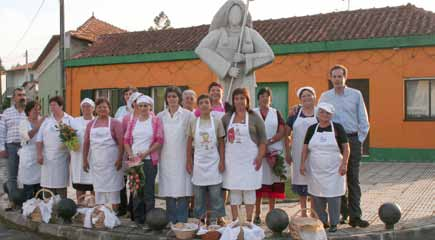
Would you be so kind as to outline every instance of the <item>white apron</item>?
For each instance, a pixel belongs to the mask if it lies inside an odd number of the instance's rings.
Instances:
[[[308,192],[312,195],[319,197],[337,197],[345,194],[345,176],[341,176],[339,173],[339,168],[342,162],[342,155],[341,153],[335,137],[335,130],[332,122],[331,121],[332,132],[317,132],[319,124],[317,124],[314,134],[308,145],[309,152],[308,159],[309,164],[308,165],[309,173]]]
[[[37,158],[36,137],[36,133],[35,136],[26,143],[22,145],[18,152],[19,157],[20,161],[19,160],[18,178],[21,183],[27,185],[39,184],[41,180],[41,165],[37,163]],[[29,132],[31,128],[30,122],[26,121],[29,126]]]
[[[219,164],[220,158],[218,149],[217,144],[217,139],[214,121],[213,117],[210,118],[211,123],[211,127],[207,128],[200,128],[200,116],[197,120],[194,139],[195,143],[194,156],[194,161],[193,170],[192,183],[198,186],[207,186],[214,185],[218,184],[222,182],[222,176],[219,170]]]
[[[113,192],[120,191],[123,187],[123,170],[116,171],[115,163],[118,159],[118,146],[111,134],[111,123],[112,119],[110,117],[108,127],[102,127],[94,128],[97,118],[93,123],[90,132],[90,152],[92,161],[90,165],[91,169],[93,185],[95,192]]]
[[[192,196],[192,189],[191,178],[186,169],[186,154],[187,139],[186,130],[188,122],[188,119],[183,119],[186,110],[181,108],[175,113],[173,117],[169,116],[163,121],[164,133],[164,142],[160,156],[159,167],[159,197],[172,197],[174,198]],[[163,114],[170,114],[167,109]]]
[[[316,116],[301,118],[302,108],[301,108],[294,123],[293,122],[292,136],[293,140],[292,141],[291,154],[293,162],[291,168],[292,184],[299,185],[307,185],[308,181],[307,177],[300,174],[300,169],[302,154],[303,147],[306,134],[309,127],[317,122]],[[309,163],[307,161],[306,165],[307,167]]]
[[[235,116],[233,112],[228,128],[227,133],[232,129],[234,129],[234,134],[235,138],[233,142],[229,141],[228,136],[227,138],[225,150],[225,163],[226,169],[223,175],[223,187],[230,190],[256,190],[261,188],[262,182],[262,171],[261,167],[257,172],[255,169],[255,162],[258,152],[258,146],[251,139],[249,131],[249,116],[246,112],[245,119],[245,124],[241,123],[233,123]]]
[[[216,119],[220,119],[218,120],[222,119],[222,117],[226,114],[225,112],[215,111],[211,111],[211,116]]]
[[[87,124],[92,120],[85,120],[82,116],[73,120],[72,126],[77,132],[80,144],[80,151],[70,151],[71,161],[71,173],[72,183],[77,184],[92,184],[91,172],[86,173],[83,169],[83,147],[85,131]],[[89,154],[87,159],[90,159],[91,154]],[[91,160],[88,161],[91,162]]]
[[[153,135],[152,120],[151,116],[145,121],[139,121],[139,119],[136,120],[136,122],[135,126],[132,131],[133,143],[131,148],[134,155],[147,151],[151,146]],[[147,156],[147,159],[150,159],[150,156]]]
[[[276,135],[279,126],[277,114],[277,110],[273,108],[269,107],[268,113],[265,120],[264,120],[266,132],[267,139],[269,139]],[[263,175],[262,184],[267,185],[271,185],[275,183],[281,182],[280,178],[274,174],[272,168],[269,164],[266,157],[265,159],[264,157],[262,166],[263,170]],[[278,151],[282,153],[284,145],[283,146],[283,141],[279,141],[267,146],[267,153],[271,152]],[[262,116],[259,107],[253,110],[262,118]],[[285,167],[287,168],[287,163]]]
[[[56,188],[65,188],[68,186],[69,174],[69,152],[65,145],[61,141],[59,137],[59,132],[56,127],[57,123],[54,121],[47,124],[43,131],[44,160],[43,164],[41,168],[41,187],[58,189]],[[62,122],[69,125],[71,124],[68,122]]]

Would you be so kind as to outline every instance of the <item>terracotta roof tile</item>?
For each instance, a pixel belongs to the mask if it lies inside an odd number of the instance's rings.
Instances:
[[[7,70],[7,72],[20,71],[25,70],[27,65],[28,68],[30,72],[30,70],[31,70],[34,64],[34,62],[30,63],[26,64],[28,65],[25,64],[16,66],[11,68],[12,69]]]
[[[344,40],[410,36],[419,35],[435,34],[435,13],[408,4],[403,6],[367,9],[313,15],[278,19],[264,20],[254,22],[254,27],[265,39],[270,44],[286,44]],[[91,47],[73,58],[79,58],[128,55],[163,52],[189,51],[194,49],[208,32],[208,24],[194,27],[154,31],[133,32],[105,35],[100,36]]]
[[[123,33],[127,31],[122,29],[121,29],[104,21],[98,19],[92,16],[79,27],[73,31],[69,31],[72,37],[73,37],[91,42],[94,42],[98,36],[105,34]],[[42,62],[59,40],[59,35],[53,35],[36,61],[33,67],[37,68]]]

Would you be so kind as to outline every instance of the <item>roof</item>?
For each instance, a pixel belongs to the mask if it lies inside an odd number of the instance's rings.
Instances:
[[[34,64],[34,62],[30,63],[29,62],[26,66],[26,64],[20,65],[13,67],[10,69],[5,72],[8,72],[21,71],[26,69],[26,67],[30,70],[31,70]]]
[[[127,31],[124,30],[92,16],[80,26],[75,30],[69,32],[73,38],[84,40],[90,42],[94,42],[99,35],[106,34],[123,33]],[[34,65],[36,69],[42,62],[59,40],[59,35],[53,35],[38,58]]]
[[[412,36],[430,35],[435,34],[435,13],[408,4],[403,6],[355,10],[307,16],[255,21],[253,26],[265,39],[270,45],[310,43],[332,41]],[[164,53],[194,50],[201,40],[208,32],[209,25],[202,25],[193,27],[154,31],[133,32],[105,35],[100,36],[92,46],[75,56],[74,58],[87,58],[111,56],[119,56],[156,53]]]

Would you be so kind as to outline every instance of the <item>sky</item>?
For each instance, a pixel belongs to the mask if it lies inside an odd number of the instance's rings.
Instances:
[[[215,13],[226,0],[121,0],[65,0],[65,31],[73,30],[85,22],[92,14],[99,19],[110,23],[128,31],[143,31],[153,24],[154,17],[163,11],[168,15],[173,27],[187,27],[210,23]],[[59,0],[0,0],[0,58],[7,69],[18,63],[25,63],[25,51],[28,50],[29,62],[35,61],[53,35],[59,33]],[[350,7],[347,0],[255,0],[251,3],[250,10],[254,20],[272,19],[341,11],[379,7],[404,5],[410,3],[435,13],[435,0],[350,0]],[[40,6],[42,6],[38,14],[34,17]],[[26,29],[29,29],[25,35]]]

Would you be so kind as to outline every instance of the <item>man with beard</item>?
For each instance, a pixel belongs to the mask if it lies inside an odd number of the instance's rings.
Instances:
[[[26,115],[24,111],[26,103],[26,94],[23,88],[17,88],[13,90],[12,102],[11,107],[7,108],[3,113],[3,119],[5,126],[4,136],[6,141],[6,150],[8,155],[7,166],[8,177],[7,184],[9,194],[17,189],[17,180],[19,161],[19,157],[17,153],[19,149],[21,140],[19,132],[19,125],[21,121],[27,119]],[[11,202],[9,208],[10,209],[14,207],[14,206]]]

